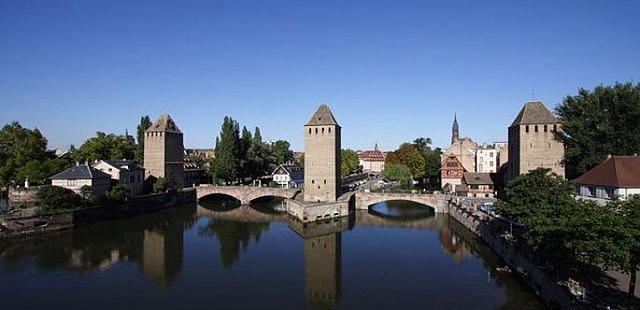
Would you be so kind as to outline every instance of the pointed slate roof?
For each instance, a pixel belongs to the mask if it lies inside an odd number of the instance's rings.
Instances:
[[[614,156],[607,159],[599,165],[598,165],[572,181],[577,184],[604,186],[620,188],[640,188],[640,157],[636,156]]]
[[[327,105],[324,104],[319,107],[310,120],[305,126],[328,125],[334,125],[339,126],[337,122],[332,113]]]
[[[93,168],[88,165],[77,165],[70,168],[52,176],[49,178],[53,180],[66,179],[88,179],[107,178],[111,178],[111,176],[101,171],[97,170]]]
[[[165,132],[178,133],[182,133],[170,116],[169,114],[163,114],[145,131],[150,132]]]
[[[557,118],[553,114],[542,102],[538,101],[534,101],[530,102],[527,102],[514,120],[511,126],[521,125],[528,124],[555,124],[559,122]]]

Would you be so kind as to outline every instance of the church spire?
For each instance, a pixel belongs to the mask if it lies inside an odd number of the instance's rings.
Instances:
[[[452,127],[451,145],[452,144],[454,144],[459,138],[459,128],[457,120],[457,116],[454,112],[454,119]]]

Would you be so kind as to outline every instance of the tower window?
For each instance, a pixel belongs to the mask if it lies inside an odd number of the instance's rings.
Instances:
[[[318,128],[315,128],[315,133],[318,134]]]
[[[310,135],[312,133],[312,129],[310,127],[308,131],[309,133]]]
[[[331,127],[328,128],[328,133],[331,133]]]
[[[323,135],[325,131],[325,129],[323,126],[321,130],[322,132]]]
[[[327,184],[327,182],[325,178],[324,180],[324,184]]]
[[[528,133],[529,131],[529,127],[527,124],[525,127],[525,132]]]
[[[557,125],[553,125],[553,130],[554,132],[557,131]]]
[[[537,134],[538,130],[538,125],[535,125],[534,128],[534,130]]]
[[[312,184],[315,184],[315,180],[312,180]]]
[[[546,125],[544,125],[544,130],[543,128],[544,132],[548,132],[548,126]]]

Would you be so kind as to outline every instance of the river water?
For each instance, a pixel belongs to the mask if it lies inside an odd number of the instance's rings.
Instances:
[[[277,211],[280,201],[263,202],[250,206],[238,206],[231,201],[215,200],[136,217],[97,224],[34,240],[24,240],[0,245],[0,299],[3,309],[148,309],[343,308],[391,309],[402,308],[440,309],[542,309],[539,299],[510,275],[494,271],[502,264],[495,254],[450,217],[436,214],[426,207],[408,202],[389,202],[379,204],[348,218],[304,225]]]

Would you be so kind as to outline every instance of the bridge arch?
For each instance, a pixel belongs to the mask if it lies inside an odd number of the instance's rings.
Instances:
[[[263,187],[241,186],[199,186],[196,190],[198,199],[215,194],[221,195],[220,194],[232,197],[238,200],[243,204],[250,204],[250,202],[256,199],[269,196],[285,198],[286,199],[293,199],[300,191],[300,189],[293,189],[275,188]]]
[[[432,209],[437,213],[444,213],[443,209],[439,200],[436,196],[431,194],[389,193],[358,193],[356,196],[356,208],[359,209],[368,210],[371,206],[382,202],[393,201],[408,201],[420,204]]]

